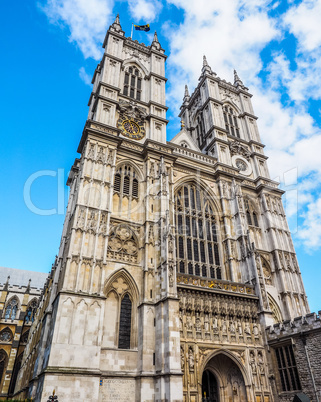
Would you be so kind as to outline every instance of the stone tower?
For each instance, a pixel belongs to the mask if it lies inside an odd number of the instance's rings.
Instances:
[[[276,392],[270,378],[271,368],[264,331],[266,327],[308,313],[308,306],[281,200],[282,192],[270,178],[251,103],[251,95],[236,73],[234,85],[220,79],[210,68],[205,57],[198,86],[190,96],[186,87],[180,114],[182,129],[171,142],[166,142],[165,56],[155,33],[152,45],[146,46],[125,37],[118,16],[108,31],[103,45],[105,52],[94,73],[93,90],[89,102],[89,113],[78,150],[82,157],[76,159],[67,182],[71,189],[60,249],[28,341],[16,387],[17,395],[32,396],[37,401],[46,401],[54,388],[62,401],[203,401],[274,401]]]

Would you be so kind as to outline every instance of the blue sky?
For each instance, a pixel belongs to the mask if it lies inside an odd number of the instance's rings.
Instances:
[[[149,44],[156,29],[161,44],[169,57],[167,63],[167,104],[169,108],[168,140],[178,132],[179,126],[178,112],[186,82],[192,91],[197,84],[204,53],[212,69],[222,78],[232,82],[234,67],[253,95],[253,103],[266,153],[270,157],[269,164],[272,178],[279,178],[281,185],[287,192],[285,196],[286,210],[312,312],[321,309],[321,299],[319,294],[321,250],[321,116],[321,58],[320,1],[299,1],[229,0],[225,1],[187,0],[156,1],[54,0],[36,2],[18,0],[1,4],[3,19],[1,26],[2,61],[0,68],[2,79],[1,116],[1,168],[3,188],[0,195],[2,224],[0,248],[0,266],[48,272],[58,250],[68,195],[65,181],[74,158],[78,156],[76,151],[87,116],[91,77],[103,51],[101,45],[108,27],[119,12],[122,28],[129,37],[132,22],[140,24],[151,23],[151,33],[134,32],[134,39]],[[37,214],[24,194],[30,176],[44,170],[31,187],[31,200],[33,206],[45,210],[53,209],[51,216]]]

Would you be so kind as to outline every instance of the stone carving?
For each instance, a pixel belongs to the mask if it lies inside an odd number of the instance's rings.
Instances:
[[[89,148],[87,157],[90,159],[93,159],[94,158],[95,150],[95,146],[94,144],[90,144],[90,148]]]
[[[119,105],[120,113],[126,116],[131,118],[144,119],[148,116],[145,109],[137,105],[137,103],[133,101],[129,101],[121,100],[120,101]]]
[[[13,339],[13,335],[11,330],[8,328],[6,328],[0,332],[0,341],[3,342],[9,342]]]
[[[192,347],[190,345],[188,355],[189,368],[191,372],[194,371],[194,352]]]
[[[250,151],[243,145],[238,141],[233,141],[235,142],[230,143],[230,150],[232,155],[241,155],[248,160],[250,159],[250,155],[251,155]]]
[[[120,225],[113,229],[110,235],[108,246],[107,257],[110,258],[136,263],[138,259],[138,246],[134,237],[131,230],[126,226],[122,226]]]
[[[201,331],[202,327],[201,329],[201,320],[199,316],[199,314],[197,311],[195,322],[195,327],[196,331]]]
[[[174,268],[172,264],[170,264],[168,268],[169,285],[169,287],[173,287],[174,283]]]
[[[99,149],[97,156],[97,161],[100,162],[104,162],[105,158],[105,152],[104,147],[100,146]]]
[[[77,222],[77,227],[80,229],[84,229],[85,225],[85,209],[81,209],[80,208],[78,217]]]

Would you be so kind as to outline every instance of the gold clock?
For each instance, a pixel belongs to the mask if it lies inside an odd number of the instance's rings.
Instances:
[[[120,117],[118,121],[118,127],[121,131],[122,135],[123,135],[131,139],[139,140],[143,138],[145,135],[145,131],[143,122],[140,120],[135,118],[121,117]]]

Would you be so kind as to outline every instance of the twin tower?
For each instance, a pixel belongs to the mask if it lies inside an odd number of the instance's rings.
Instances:
[[[118,16],[108,31],[103,45],[105,52],[94,73],[87,121],[77,150],[81,155],[72,166],[68,180],[70,195],[59,252],[32,328],[15,389],[17,395],[44,402],[55,388],[59,401],[145,401],[273,401],[277,392],[277,379],[273,379],[273,360],[269,357],[265,328],[307,313],[309,309],[281,199],[282,192],[270,178],[251,102],[251,95],[236,73],[234,84],[222,80],[212,71],[205,58],[198,85],[191,96],[186,88],[180,114],[182,129],[170,142],[166,142],[165,67],[166,57],[156,35],[149,47],[125,37]]]

